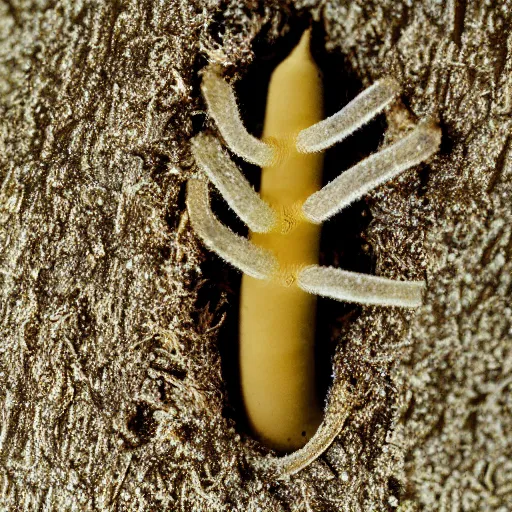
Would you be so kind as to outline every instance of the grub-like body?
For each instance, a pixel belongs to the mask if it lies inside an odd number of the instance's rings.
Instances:
[[[317,265],[320,227],[308,221],[301,215],[300,207],[309,196],[321,187],[323,157],[320,153],[307,154],[298,152],[295,146],[295,135],[323,118],[322,85],[318,70],[309,53],[309,38],[304,37],[298,47],[274,71],[269,87],[263,139],[276,141],[280,154],[275,164],[262,169],[260,196],[279,213],[280,222],[270,233],[251,233],[252,243],[270,250],[276,255],[280,270],[278,278],[264,281],[244,275],[242,282],[240,321],[240,363],[243,398],[248,419],[254,433],[268,445],[280,451],[291,451],[302,447],[316,431],[322,417],[315,384],[315,364],[314,351],[316,296],[295,286],[296,271],[306,265]]]

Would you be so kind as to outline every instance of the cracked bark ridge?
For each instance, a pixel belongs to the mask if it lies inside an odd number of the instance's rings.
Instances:
[[[495,6],[480,1],[418,2],[384,0],[267,2],[196,1],[11,0],[0,5],[0,291],[0,444],[1,508],[5,510],[283,510],[464,510],[508,511],[512,508],[511,418],[512,354],[511,267],[512,263],[511,152],[512,44],[509,1]],[[418,313],[369,306],[341,332],[333,364],[334,382],[329,394],[329,410],[340,410],[339,391],[349,386],[354,406],[343,430],[327,452],[305,470],[285,480],[251,463],[266,452],[240,431],[227,412],[230,405],[221,371],[219,326],[230,311],[226,289],[230,282],[207,270],[213,256],[201,247],[184,214],[183,185],[195,171],[189,148],[189,137],[203,129],[216,130],[205,116],[198,73],[208,59],[225,69],[227,79],[238,80],[259,60],[252,43],[272,45],[308,16],[325,32],[326,50],[345,55],[347,68],[366,87],[385,74],[399,79],[403,89],[402,103],[388,113],[388,144],[419,118],[437,116],[443,129],[442,151],[434,160],[372,193],[368,200],[374,218],[365,235],[374,252],[377,272],[388,277],[428,278],[425,304]]]

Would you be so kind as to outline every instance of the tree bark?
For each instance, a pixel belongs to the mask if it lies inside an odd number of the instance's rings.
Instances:
[[[504,511],[512,509],[512,311],[510,304],[512,285],[512,155],[510,151],[512,100],[511,2],[375,0],[220,1],[166,0],[5,0],[0,6],[0,245],[0,385],[0,506],[2,510],[361,511],[377,510]],[[357,308],[327,328],[335,344],[328,404],[343,408],[341,388],[351,395],[348,422],[327,452],[300,473],[284,479],[255,462],[268,454],[245,430],[227,380],[233,358],[225,357],[229,334],[223,326],[236,319],[236,273],[203,248],[187,221],[183,198],[185,181],[196,172],[187,141],[200,130],[217,131],[206,115],[199,88],[201,68],[215,62],[238,88],[247,123],[257,131],[268,74],[268,59],[289,50],[311,19],[319,59],[338,63],[346,82],[331,83],[342,103],[382,76],[393,75],[404,86],[401,100],[378,126],[387,126],[386,144],[411,123],[430,117],[440,123],[444,138],[438,156],[372,193],[358,211],[372,213],[364,235],[377,275],[428,279],[424,305],[416,312],[374,307]],[[342,253],[338,247],[350,226],[337,231],[332,251]],[[373,149],[358,138],[361,155]]]

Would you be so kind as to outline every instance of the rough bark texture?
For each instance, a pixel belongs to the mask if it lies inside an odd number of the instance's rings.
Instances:
[[[512,509],[512,292],[512,159],[510,140],[512,104],[511,2],[378,0],[272,1],[106,0],[4,0],[0,5],[0,245],[0,403],[0,501],[2,510],[361,511],[508,511]],[[325,37],[325,51],[345,58],[345,72],[366,85],[389,73],[403,84],[402,103],[387,114],[388,140],[400,133],[410,120],[436,116],[443,129],[443,148],[431,162],[382,187],[367,200],[374,218],[364,234],[374,253],[375,271],[381,275],[428,278],[425,304],[416,314],[391,308],[363,308],[338,334],[329,403],[339,401],[338,389],[348,389],[352,397],[348,423],[323,458],[286,480],[252,463],[267,454],[234,419],[221,367],[222,321],[231,314],[229,278],[208,269],[225,266],[202,247],[184,216],[183,185],[195,171],[187,140],[200,129],[216,129],[203,113],[199,72],[208,60],[218,63],[237,85],[258,67],[258,47],[277,47],[308,17]]]

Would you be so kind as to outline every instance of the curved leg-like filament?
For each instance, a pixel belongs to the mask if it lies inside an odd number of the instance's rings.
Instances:
[[[372,155],[343,173],[320,190],[307,198],[303,205],[302,210],[306,218],[314,223],[320,223],[326,220],[354,201],[360,198],[369,191],[390,180],[402,172],[426,160],[438,150],[441,138],[441,130],[430,122],[425,122],[420,124],[408,135],[394,144]]]
[[[196,232],[208,247],[234,266],[248,275],[257,279],[268,279],[277,269],[277,261],[271,252],[255,245],[246,239],[237,235],[217,220],[210,208],[208,185],[206,181],[195,179],[189,179],[187,186],[187,207],[192,224]]]
[[[425,281],[399,281],[382,277],[356,273],[332,267],[325,267],[313,265],[305,268],[298,274],[297,283],[300,288],[308,292],[342,301],[373,305],[378,305],[408,307],[419,307],[422,303],[422,293],[425,287]]]
[[[207,175],[229,205],[234,211],[247,225],[252,232],[269,232],[276,223],[276,216],[272,208],[260,198],[221,146],[214,137],[201,134],[192,139],[192,152],[198,165]]]
[[[211,69],[204,72],[202,83],[202,91],[208,107],[208,111],[214,119],[229,148],[236,154],[249,162],[262,167],[268,166],[275,160],[276,152],[274,148],[249,134],[241,121],[234,93],[230,85],[229,85]]]
[[[364,125],[383,110],[400,92],[400,86],[396,81],[390,78],[386,78],[378,81],[360,94],[340,111],[320,122],[301,131],[297,137],[296,145],[299,152],[308,153],[321,151],[339,142]]]
[[[353,404],[349,394],[343,390],[339,390],[334,393],[338,398],[327,409],[324,420],[319,427],[314,435],[304,447],[288,455],[262,459],[257,464],[261,467],[271,467],[282,477],[292,475],[304,469],[313,462],[327,450],[342,429],[352,410]]]

